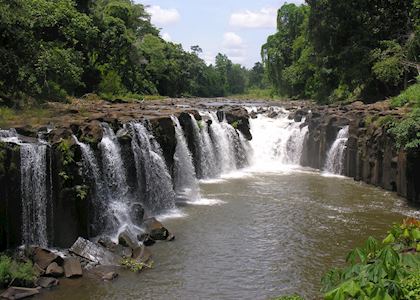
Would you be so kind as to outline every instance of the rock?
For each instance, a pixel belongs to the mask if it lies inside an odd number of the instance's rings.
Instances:
[[[144,246],[140,246],[133,250],[132,258],[139,262],[144,263],[145,263],[151,259],[152,255],[151,251],[147,248]]]
[[[45,275],[55,277],[60,277],[64,275],[64,271],[63,267],[59,266],[55,261],[48,266],[46,270]]]
[[[149,218],[144,221],[144,224],[148,233],[149,233],[151,239],[156,240],[166,240],[170,234],[168,230],[158,221],[154,218]]]
[[[128,247],[132,249],[134,249],[138,247],[138,244],[133,235],[130,231],[126,230],[125,230],[119,234],[118,239],[118,243],[123,246]]]
[[[118,273],[114,272],[110,272],[108,273],[107,273],[102,276],[102,280],[109,281],[111,281],[118,277]]]
[[[98,243],[106,248],[110,251],[119,256],[124,257],[131,257],[132,253],[132,252],[131,248],[125,247],[121,245],[114,243],[110,238],[106,237],[101,237],[98,241]]]
[[[54,261],[62,263],[62,258],[48,250],[39,247],[35,247],[33,251],[33,262],[38,265],[40,269],[44,270]]]
[[[83,238],[79,237],[77,240],[69,250],[71,252],[89,260],[96,263],[104,265],[119,265],[120,261],[121,261],[121,257],[113,253],[107,249],[101,246]]]
[[[135,225],[140,226],[143,221],[144,213],[145,212],[143,206],[139,203],[135,203],[131,205],[130,210],[130,216],[132,221]]]
[[[14,287],[10,287],[5,291],[0,295],[1,299],[2,298],[13,300],[21,299],[33,296],[40,293],[38,288],[28,288]]]
[[[58,285],[59,284],[59,280],[55,278],[49,277],[39,277],[35,283],[37,287],[38,286],[44,288],[50,288]]]
[[[171,233],[169,233],[168,237],[165,239],[168,241],[174,241],[175,239],[175,235]]]
[[[66,258],[64,261],[64,265],[63,265],[66,278],[79,277],[83,275],[83,273],[80,262],[77,258]]]
[[[148,233],[142,233],[137,236],[138,240],[143,243],[144,246],[151,246],[155,244],[156,242],[156,241],[152,239]]]

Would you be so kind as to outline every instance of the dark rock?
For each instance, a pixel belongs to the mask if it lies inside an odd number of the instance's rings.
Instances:
[[[138,203],[135,203],[131,205],[130,214],[131,219],[134,224],[140,227],[143,221],[144,214],[145,212],[143,207],[142,204]]]
[[[38,247],[37,247],[33,249],[33,262],[38,265],[40,269],[44,270],[53,262],[57,262],[62,263],[62,258],[48,250]]]
[[[140,246],[133,250],[132,258],[139,262],[144,263],[148,262],[151,258],[152,254],[150,250],[144,246]]]
[[[40,293],[38,288],[28,288],[14,287],[10,287],[5,291],[0,295],[1,299],[2,298],[13,300],[21,299],[33,296]]]
[[[149,218],[144,221],[144,225],[146,229],[146,230],[149,234],[151,239],[156,240],[166,240],[170,234],[168,230],[157,220],[154,218]]]
[[[98,244],[102,245],[110,251],[119,256],[124,257],[130,257],[132,254],[132,252],[131,248],[125,247],[121,245],[117,244],[113,242],[107,237],[102,237],[98,240]]]
[[[45,288],[50,288],[58,285],[59,284],[59,280],[55,278],[49,277],[41,277],[39,278],[38,278],[35,284],[40,287]]]
[[[80,262],[77,258],[66,258],[64,261],[63,267],[64,267],[65,276],[68,278],[78,277],[83,276],[83,273]]]
[[[168,237],[165,239],[168,241],[174,241],[175,239],[175,235],[173,233],[169,233]]]
[[[133,249],[137,248],[138,244],[133,234],[127,230],[126,230],[122,232],[121,232],[118,237],[118,243],[123,246],[126,247]]]
[[[56,277],[60,277],[64,275],[64,271],[63,267],[59,266],[56,262],[52,262],[47,268],[45,272],[45,275],[48,276]]]
[[[119,265],[120,261],[121,261],[121,257],[113,253],[107,249],[101,246],[83,238],[79,237],[78,239],[69,250],[71,252],[87,259],[93,262],[104,265]]]
[[[151,246],[155,244],[156,242],[156,241],[152,239],[148,233],[142,233],[137,236],[138,240],[143,243],[143,245],[147,246]]]
[[[114,272],[109,272],[107,273],[102,276],[102,280],[109,281],[111,281],[117,278],[118,277],[118,273]]]

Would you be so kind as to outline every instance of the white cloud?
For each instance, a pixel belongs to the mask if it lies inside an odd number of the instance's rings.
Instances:
[[[242,48],[243,46],[243,41],[241,37],[235,33],[233,32],[226,32],[223,37],[223,46],[228,49],[233,49]]]
[[[230,25],[237,27],[246,28],[276,28],[277,9],[273,8],[263,8],[258,11],[252,11],[248,10],[234,13],[230,16]]]
[[[240,36],[233,32],[226,32],[223,37],[223,46],[224,50],[223,52],[235,63],[240,63],[244,61],[245,60],[246,52],[246,46]]]
[[[177,9],[172,8],[168,9],[161,8],[161,7],[157,5],[153,5],[146,8],[147,12],[151,15],[151,20],[153,24],[158,25],[165,25],[179,21],[180,17],[181,17],[180,14]]]
[[[164,31],[161,35],[163,40],[168,41],[166,42],[171,42],[173,41],[172,38],[169,33],[165,32]]]

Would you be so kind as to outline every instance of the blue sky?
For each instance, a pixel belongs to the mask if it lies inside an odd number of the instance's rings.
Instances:
[[[170,0],[137,0],[135,1],[149,6],[148,10],[152,17],[152,21],[161,31],[162,37],[173,42],[182,44],[185,50],[189,50],[192,45],[199,45],[203,50],[202,58],[211,64],[218,52],[225,53],[236,63],[240,63],[251,68],[255,62],[260,61],[260,47],[266,40],[267,36],[275,32],[276,12],[285,2],[300,4],[304,2],[303,0],[290,0],[286,1],[272,0],[262,0],[258,1],[252,0]]]

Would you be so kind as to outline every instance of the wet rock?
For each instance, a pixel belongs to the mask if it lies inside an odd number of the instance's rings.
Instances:
[[[83,275],[82,267],[81,266],[80,261],[76,258],[66,258],[64,261],[63,267],[64,267],[65,276],[68,278],[79,277]]]
[[[114,272],[109,272],[107,273],[102,276],[102,280],[107,281],[111,281],[117,278],[118,277],[118,273]]]
[[[173,233],[169,233],[168,237],[165,239],[168,241],[174,241],[175,239],[175,235]]]
[[[45,274],[46,276],[59,277],[63,276],[64,275],[64,271],[63,267],[59,266],[56,262],[52,262],[47,268]]]
[[[140,226],[143,221],[144,214],[145,212],[143,206],[139,203],[135,203],[131,205],[130,210],[130,216],[132,221],[135,225]]]
[[[121,232],[118,237],[118,243],[123,246],[126,247],[133,249],[137,248],[138,244],[133,234],[127,230],[126,230],[122,232]]]
[[[132,255],[132,251],[131,248],[125,247],[121,245],[114,243],[110,238],[106,237],[101,237],[98,241],[98,243],[106,248],[110,251],[119,256],[124,257],[129,257]]]
[[[21,299],[33,296],[40,293],[38,288],[28,288],[14,287],[10,287],[5,291],[0,295],[1,299],[2,298],[13,300]]]
[[[89,260],[96,263],[104,265],[119,265],[121,257],[113,253],[107,249],[101,246],[83,238],[79,237],[78,239],[69,250],[71,252]]]
[[[154,218],[149,218],[144,221],[144,225],[151,239],[156,240],[167,240],[167,239],[170,235],[169,231],[163,226],[164,225]]]
[[[142,233],[137,236],[138,240],[143,243],[144,246],[151,246],[155,244],[156,242],[156,241],[152,239],[148,233]]]
[[[33,262],[38,265],[40,269],[44,270],[53,262],[57,262],[62,263],[62,258],[48,250],[38,247],[37,247],[33,249]]]
[[[59,285],[59,280],[55,278],[49,277],[39,277],[35,283],[37,287],[38,286],[44,288],[50,288]]]
[[[140,246],[133,250],[132,258],[139,262],[144,263],[148,262],[151,259],[152,255],[151,251],[147,248],[144,246]]]

